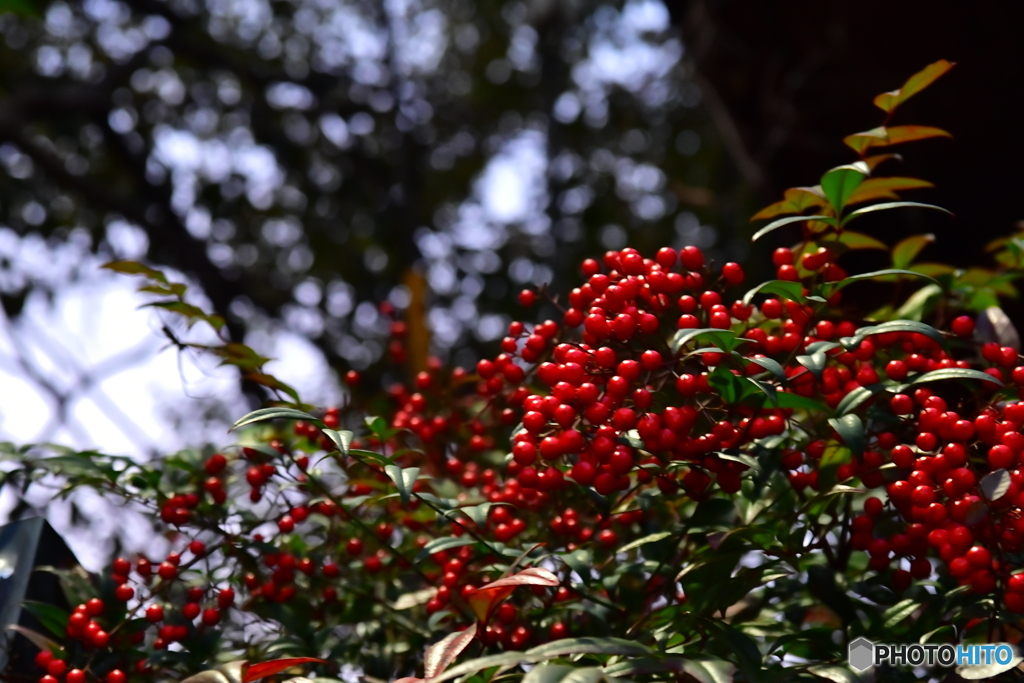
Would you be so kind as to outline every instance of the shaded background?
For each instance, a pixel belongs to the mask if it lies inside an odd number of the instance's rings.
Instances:
[[[983,262],[983,245],[1024,218],[1020,180],[1024,5],[1006,0],[977,6],[949,1],[845,2],[726,0],[599,2],[595,0],[129,0],[4,0],[0,17],[0,344],[0,438],[21,442],[48,440],[145,456],[204,441],[224,442],[224,427],[260,397],[240,390],[236,375],[161,343],[162,318],[141,310],[130,281],[97,271],[110,258],[141,258],[189,278],[198,299],[229,319],[229,333],[280,361],[269,367],[314,403],[343,400],[342,372],[358,368],[370,388],[401,379],[422,366],[428,353],[465,367],[493,349],[512,317],[555,316],[553,306],[525,313],[514,302],[519,288],[548,284],[555,293],[574,287],[579,260],[629,244],[650,255],[660,246],[699,245],[716,261],[740,260],[752,279],[771,276],[767,256],[785,234],[751,248],[749,216],[793,185],[813,185],[825,169],[853,159],[841,137],[879,124],[871,99],[940,57],[959,62],[954,71],[900,109],[899,121],[941,126],[955,136],[911,145],[899,174],[929,178],[938,188],[910,198],[944,204],[958,217],[890,211],[862,228],[890,243],[907,234],[934,231],[940,239],[924,256],[961,265]],[[425,315],[405,316],[414,333],[406,368],[386,363],[389,321],[379,310],[386,301],[400,312],[423,303]],[[63,512],[69,525],[81,513],[73,504]]]

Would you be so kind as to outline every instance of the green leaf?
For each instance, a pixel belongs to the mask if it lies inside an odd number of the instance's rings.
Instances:
[[[776,401],[779,408],[806,410],[815,413],[827,415],[832,415],[834,411],[826,405],[814,399],[797,394],[780,391],[776,395]]]
[[[896,318],[920,321],[934,310],[936,304],[943,294],[942,288],[936,284],[928,284],[910,296],[907,300],[894,314]]]
[[[905,238],[895,245],[892,252],[892,259],[893,267],[899,269],[907,268],[927,245],[935,241],[935,234],[921,234]]]
[[[854,410],[878,393],[883,392],[886,388],[885,384],[879,383],[867,386],[861,386],[856,388],[845,396],[836,407],[836,414],[841,417]]]
[[[477,542],[473,537],[467,535],[460,537],[447,537],[437,538],[430,541],[421,549],[416,558],[418,562],[435,553],[442,551],[473,544]]]
[[[665,531],[655,533],[633,541],[618,549],[617,552],[626,552],[646,544],[653,543],[663,540],[672,536],[672,532]]]
[[[841,235],[836,237],[836,241],[850,250],[888,250],[888,246],[879,240],[866,234],[849,230],[844,230]],[[853,201],[853,197],[852,199],[847,201]]]
[[[555,664],[544,664],[532,668],[523,678],[521,683],[599,683],[603,681],[615,681],[615,679],[607,675],[601,668],[593,667],[577,667],[569,665]]]
[[[924,203],[905,201],[897,201],[893,202],[886,202],[872,205],[853,211],[846,217],[845,221],[848,222],[857,217],[870,213],[898,208],[922,208],[938,210],[948,214],[953,215],[949,210],[938,206]]]
[[[744,305],[749,305],[754,296],[759,293],[764,294],[774,294],[804,304],[806,299],[803,293],[803,287],[801,283],[781,280],[773,280],[761,284],[748,291],[744,296],[742,301]]]
[[[911,386],[918,384],[949,379],[972,379],[991,382],[1003,387],[1002,382],[987,373],[976,370],[964,368],[946,368],[922,374],[910,381]]]
[[[350,445],[353,439],[353,434],[351,431],[343,430],[335,430],[324,428],[322,431],[333,441],[342,454],[348,454]]]
[[[899,89],[881,94],[875,97],[874,104],[888,114],[895,110],[898,106],[914,95],[923,90],[953,67],[955,63],[942,59],[927,66],[922,70],[911,76]]]
[[[858,281],[884,278],[888,276],[896,276],[901,275],[915,277],[922,277],[935,281],[931,277],[915,271],[894,269],[885,269],[851,276],[837,282],[824,283],[823,287],[827,298],[851,284]]]
[[[921,605],[913,599],[906,599],[901,601],[889,608],[882,614],[883,624],[883,628],[890,629],[911,615]]]
[[[853,164],[840,166],[830,170],[821,178],[821,186],[826,196],[838,215],[842,212],[849,198],[868,175],[869,169],[862,161]]]
[[[421,469],[417,467],[401,468],[396,465],[386,465],[384,469],[386,474],[395,483],[404,504],[408,504],[412,491],[413,486]]]
[[[857,331],[851,348],[856,348],[864,338],[870,335],[898,332],[908,332],[921,334],[932,339],[941,345],[946,347],[946,341],[940,332],[933,327],[922,322],[909,320],[894,320],[863,328]]]
[[[866,442],[862,420],[859,416],[853,414],[849,414],[842,417],[830,419],[828,422],[840,436],[844,443],[855,455],[859,456],[863,454],[865,448]]]
[[[735,666],[728,661],[713,659],[691,659],[684,662],[683,667],[684,672],[695,679],[700,683],[733,683]]]
[[[651,649],[635,641],[618,638],[584,637],[557,640],[543,644],[526,651],[526,654],[539,661],[567,655],[584,654],[598,654],[640,656],[651,654]]]
[[[820,377],[828,359],[827,355],[821,351],[816,351],[807,355],[800,355],[796,356],[796,361],[806,368],[817,377]]]
[[[103,265],[102,267],[122,274],[143,275],[153,280],[163,283],[167,283],[168,281],[164,273],[134,261],[123,261],[114,261]]]
[[[779,381],[786,382],[786,375],[782,366],[776,360],[766,357],[751,357],[744,359],[764,368],[777,378]]]
[[[54,605],[28,600],[24,600],[21,604],[24,609],[35,617],[43,627],[61,639],[65,638],[69,616],[68,612]]]
[[[314,422],[320,424],[319,420],[311,415],[302,411],[290,408],[280,407],[273,407],[259,409],[248,414],[236,422],[229,431],[233,431],[247,425],[259,422],[276,419],[305,420]]]
[[[706,337],[720,349],[726,352],[731,351],[737,342],[736,333],[730,330],[726,330],[711,328],[694,328],[696,329],[679,330],[675,333],[669,343],[670,348],[674,351],[678,352],[685,344],[700,337]]]
[[[767,234],[777,229],[790,224],[807,221],[821,221],[833,226],[836,226],[836,219],[828,216],[816,215],[811,216],[794,216],[781,219],[774,221],[756,232],[751,239],[752,242],[756,241]]]
[[[861,680],[851,670],[845,667],[833,665],[816,665],[808,668],[809,672],[818,677],[838,683],[857,683]]]

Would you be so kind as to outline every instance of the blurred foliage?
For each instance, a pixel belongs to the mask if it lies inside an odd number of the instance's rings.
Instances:
[[[44,238],[116,258],[141,258],[195,277],[236,342],[248,330],[278,321],[313,340],[337,370],[368,368],[384,355],[389,323],[378,305],[426,307],[411,325],[421,346],[410,354],[410,365],[422,366],[427,352],[422,321],[431,333],[432,352],[461,364],[474,362],[480,345],[501,336],[514,306],[514,286],[550,284],[564,290],[571,267],[584,255],[629,244],[643,250],[669,243],[699,245],[719,262],[743,257],[748,233],[743,185],[717,141],[664,6],[657,2],[407,0],[381,3],[359,1],[87,0],[81,3],[38,1],[0,16],[0,169],[0,291],[7,315],[17,315],[29,290],[61,287],[55,271],[18,262],[19,244]]]

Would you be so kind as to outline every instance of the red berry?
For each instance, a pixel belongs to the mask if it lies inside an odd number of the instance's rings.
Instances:
[[[71,670],[67,672],[65,679],[65,683],[85,683],[86,676],[84,671],[76,668]]]
[[[151,605],[146,609],[145,618],[152,623],[156,623],[162,621],[164,617],[164,612],[162,606],[158,605]]]
[[[86,604],[86,612],[89,616],[93,617],[101,615],[104,611],[104,605],[103,601],[97,598],[91,598]]]
[[[134,597],[135,592],[133,588],[125,584],[121,584],[115,590],[115,598],[122,602],[126,602]]]
[[[704,264],[704,256],[699,248],[692,246],[687,246],[680,251],[680,259],[684,267],[691,271],[700,269]]]
[[[211,476],[215,476],[221,472],[226,468],[227,461],[224,455],[218,453],[210,457],[205,464],[204,468],[207,474]]]
[[[118,669],[114,669],[107,674],[106,679],[106,683],[125,683],[126,679],[126,674],[122,671]]]
[[[961,315],[953,320],[951,326],[952,331],[958,336],[963,338],[970,337],[973,333],[975,328],[975,324],[971,317],[965,315]]]
[[[202,611],[202,623],[208,626],[214,626],[218,624],[220,620],[220,612],[216,609],[212,608],[208,608]]]
[[[534,305],[536,301],[536,295],[533,290],[525,289],[518,294],[518,303],[524,307],[530,307]]]

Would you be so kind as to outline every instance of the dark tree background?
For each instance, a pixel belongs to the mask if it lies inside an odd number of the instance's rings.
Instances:
[[[749,259],[750,215],[789,186],[814,184],[824,169],[851,160],[840,138],[879,123],[870,99],[939,57],[960,62],[951,75],[900,111],[902,116],[950,130],[955,140],[929,140],[910,153],[905,171],[936,182],[932,197],[958,214],[955,221],[903,213],[870,229],[890,241],[903,234],[935,230],[941,239],[928,255],[962,265],[980,260],[984,242],[1009,230],[1024,214],[1015,165],[1024,144],[1021,125],[1024,7],[1008,1],[979,6],[949,1],[853,2],[694,0],[688,2],[552,0],[128,0],[8,0],[0,22],[0,221],[4,245],[44,236],[52,245],[74,240],[105,256],[141,256],[192,276],[240,339],[254,326],[283,325],[312,339],[336,370],[367,369],[380,376],[389,323],[377,311],[384,300],[410,312],[410,370],[421,366],[430,352],[465,365],[503,333],[521,286],[570,287],[580,258],[629,244],[649,252],[661,245],[699,244],[716,260],[745,260],[753,277],[767,276],[766,259]],[[0,291],[6,315],[16,318],[28,292],[65,283],[2,252]]]

